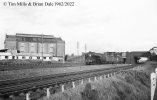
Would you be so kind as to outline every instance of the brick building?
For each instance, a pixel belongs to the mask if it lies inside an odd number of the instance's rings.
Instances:
[[[22,34],[16,33],[16,35],[6,35],[6,37],[4,43],[4,48],[6,48],[12,50],[17,50],[21,53],[17,53],[14,55],[19,56],[20,56],[24,58],[30,57],[28,58],[34,59],[31,57],[35,57],[35,59],[42,59],[42,56],[45,59],[51,59],[52,57],[56,59],[59,58],[63,58],[65,54],[65,41],[60,38],[56,37],[55,37],[52,35],[30,34]]]

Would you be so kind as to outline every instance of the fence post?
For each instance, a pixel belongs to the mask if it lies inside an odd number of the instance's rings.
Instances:
[[[75,82],[72,82],[72,87],[75,88]]]
[[[88,81],[91,82],[90,78],[88,78]]]
[[[64,92],[64,85],[61,85],[61,91]]]
[[[95,75],[94,79],[96,82],[97,79]]]
[[[81,84],[83,84],[83,78],[81,81]]]
[[[11,100],[14,96],[15,95],[10,95],[9,97]]]
[[[110,74],[108,74],[108,79],[110,76]]]
[[[153,73],[151,73],[151,100],[153,100],[154,95],[156,86],[156,75],[153,71]]]
[[[26,93],[26,100],[31,100],[30,97],[30,92]]]
[[[50,88],[45,89],[47,90],[47,98],[51,97],[50,96]]]

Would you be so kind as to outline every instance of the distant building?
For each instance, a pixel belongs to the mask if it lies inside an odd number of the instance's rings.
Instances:
[[[157,61],[157,47],[154,47],[149,50],[149,51],[151,55],[150,58],[151,61]]]
[[[157,55],[157,47],[154,47],[149,50],[152,55]]]
[[[122,58],[126,58],[126,52],[122,52]]]
[[[42,59],[42,57],[45,59],[51,59],[56,57],[56,59],[59,58],[63,58],[65,54],[65,41],[60,38],[56,37],[55,37],[52,35],[30,34],[24,34],[16,33],[16,35],[6,35],[6,37],[4,43],[4,47],[5,49],[16,50],[20,52],[21,53],[17,53],[14,55],[18,56],[22,56],[24,57],[22,58],[27,58],[23,56],[30,56],[28,57],[31,58],[35,57],[37,59]]]

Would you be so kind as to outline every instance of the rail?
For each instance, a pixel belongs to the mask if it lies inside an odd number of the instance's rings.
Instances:
[[[134,67],[130,65],[130,66],[117,67],[113,68],[109,68],[93,70],[84,71],[76,72],[67,73],[51,75],[36,77],[20,79],[13,80],[9,80],[0,82],[0,96],[10,95],[15,93],[26,92],[34,89],[47,87],[50,86],[58,84],[60,84],[77,80],[85,78],[87,78],[100,75],[103,74],[107,74],[112,72],[116,72],[122,70],[133,68]]]
[[[70,67],[75,66],[84,65],[86,64],[80,63],[63,63],[65,64],[61,63],[42,63],[44,64],[40,63],[15,63],[17,64],[11,63],[1,63],[0,61],[0,71],[16,70],[23,69],[28,69],[32,68],[30,69],[35,68],[51,68],[66,67]]]

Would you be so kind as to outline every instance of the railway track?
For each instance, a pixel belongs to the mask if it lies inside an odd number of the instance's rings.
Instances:
[[[29,64],[21,63],[21,64],[7,63],[0,63],[0,71],[4,71],[15,70],[26,69],[30,69],[45,68],[51,68],[66,67],[70,67],[84,65],[86,64],[80,63],[63,63],[65,64],[61,63],[45,63],[41,64],[43,63],[37,64],[39,63]]]
[[[24,92],[30,91],[34,89],[42,88],[55,85],[58,84],[64,84],[64,83],[73,81],[91,77],[98,76],[106,74],[113,72],[116,72],[122,70],[133,68],[134,66],[129,65],[129,66],[118,67],[112,68],[108,68],[93,70],[84,71],[74,72],[68,73],[56,74],[51,75],[43,76],[28,78],[12,80],[2,81],[0,83],[0,97],[1,97],[13,94]]]

